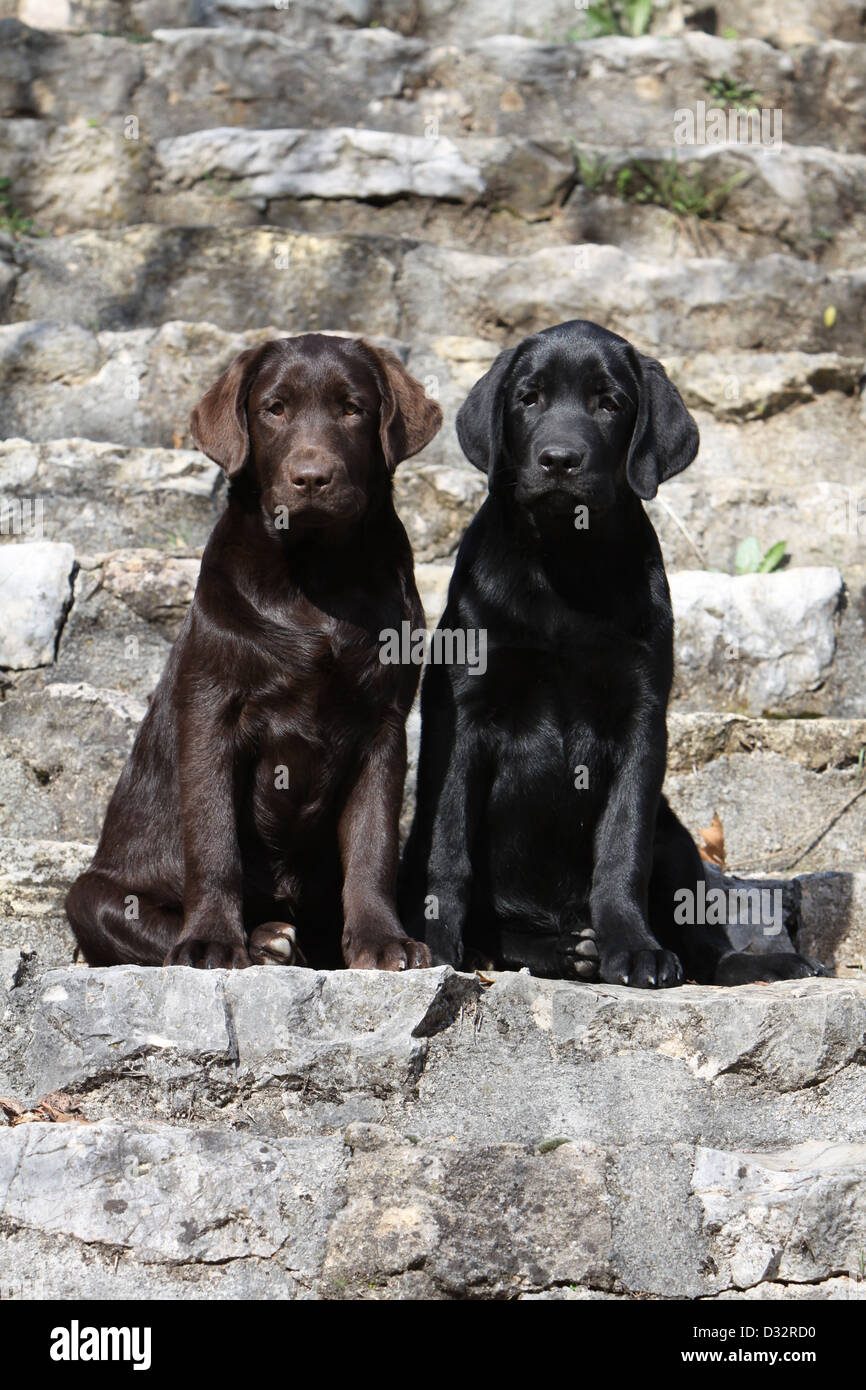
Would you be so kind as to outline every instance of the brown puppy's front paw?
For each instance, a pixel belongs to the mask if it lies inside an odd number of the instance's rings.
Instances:
[[[684,972],[678,957],[672,952],[660,949],[615,949],[602,952],[599,970],[599,979],[606,983],[629,985],[636,988],[667,988],[679,985],[683,982]]]
[[[344,960],[348,968],[357,969],[400,971],[410,969],[427,968],[432,965],[432,956],[427,946],[408,937],[391,935],[385,936],[356,935],[350,932],[344,936],[343,947]]]
[[[202,969],[241,969],[249,967],[252,962],[245,946],[242,942],[211,939],[193,936],[180,938],[167,954],[163,962],[164,966],[178,965]]]
[[[255,965],[305,965],[306,961],[297,943],[296,928],[292,924],[277,922],[268,922],[254,929],[250,934],[248,948],[251,961]]]

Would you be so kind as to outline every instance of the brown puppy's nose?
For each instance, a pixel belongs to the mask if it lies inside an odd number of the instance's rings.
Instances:
[[[541,467],[554,474],[562,474],[577,470],[585,462],[586,450],[557,447],[547,447],[538,455],[538,462]]]
[[[332,480],[333,470],[326,462],[320,459],[309,459],[299,461],[290,467],[289,478],[293,489],[308,496],[313,496],[321,492],[328,487]]]

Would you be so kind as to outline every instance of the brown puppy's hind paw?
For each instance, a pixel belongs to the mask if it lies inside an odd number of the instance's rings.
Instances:
[[[291,924],[279,922],[269,922],[256,927],[249,935],[249,954],[253,965],[306,965],[305,959],[297,943],[297,935],[295,927]]]

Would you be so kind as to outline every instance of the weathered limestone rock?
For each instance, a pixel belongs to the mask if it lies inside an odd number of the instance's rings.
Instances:
[[[848,1296],[864,1231],[862,1207],[864,986],[847,982],[817,981],[720,991],[692,987],[658,994],[499,975],[490,986],[443,969],[400,976],[262,968],[238,973],[123,969],[21,975],[5,996],[0,1068],[5,1093],[33,1101],[49,1086],[63,1085],[91,1123],[0,1128],[0,1184],[9,1231],[0,1259],[4,1282],[40,1250],[54,1253],[39,1263],[46,1290],[98,1291],[111,1258],[125,1288],[138,1278],[151,1290],[258,1291],[266,1263],[271,1289],[287,1296],[358,1297],[372,1282],[386,1298],[546,1295],[567,1284],[583,1295],[714,1297],[737,1292],[772,1297],[779,1281],[827,1284],[826,1297]],[[663,1199],[665,1221],[647,1219]]]
[[[0,667],[15,670],[47,665],[53,661],[59,632],[71,599],[71,579],[74,561],[74,550],[70,544],[44,541],[11,543],[0,547],[0,589],[2,593],[3,621],[0,631]]]
[[[803,714],[812,712],[815,694],[826,679],[835,651],[835,621],[843,586],[838,571],[829,568],[781,571],[776,573],[730,576],[702,571],[680,572],[670,577],[677,634],[677,673],[674,693],[682,708],[705,708],[718,705],[752,714],[778,713]]]

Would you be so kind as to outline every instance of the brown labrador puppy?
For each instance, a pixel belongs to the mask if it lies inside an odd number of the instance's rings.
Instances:
[[[405,720],[417,687],[418,667],[380,662],[380,630],[424,626],[409,541],[391,500],[395,465],[427,444],[441,426],[441,411],[393,354],[360,341],[309,333],[242,352],[199,403],[190,419],[196,446],[223,467],[229,480],[228,504],[205,548],[195,597],[113,796],[94,861],[69,889],[66,912],[88,963],[236,967],[296,959],[296,938],[311,965],[337,967],[342,925],[342,958],[349,967],[398,970],[429,965],[429,951],[403,932],[394,905],[399,815],[406,762]]]

